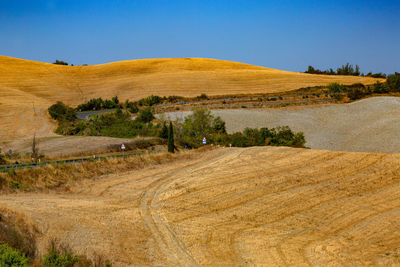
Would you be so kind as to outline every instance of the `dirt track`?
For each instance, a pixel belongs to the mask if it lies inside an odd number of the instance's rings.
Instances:
[[[76,252],[90,254],[94,251],[105,254],[114,261],[115,266],[287,266],[400,265],[400,233],[399,229],[400,211],[400,155],[337,152],[273,147],[220,149],[201,154],[195,158],[119,175],[107,176],[94,182],[88,181],[75,187],[73,194],[19,194],[3,195],[0,199],[0,205],[26,214],[36,222],[41,232],[40,245],[42,249],[49,236],[56,236],[69,243]]]
[[[226,121],[227,132],[241,131],[247,127],[255,128],[266,127],[274,127],[288,125],[294,130],[304,132],[307,141],[306,146],[316,149],[324,149],[340,151],[366,152],[385,153],[400,153],[400,141],[397,137],[400,133],[400,97],[374,97],[347,104],[313,106],[293,107],[277,109],[249,110],[244,109],[236,110],[216,110],[211,112]],[[191,112],[177,112],[175,113],[168,113],[166,117],[174,119],[183,117]]]

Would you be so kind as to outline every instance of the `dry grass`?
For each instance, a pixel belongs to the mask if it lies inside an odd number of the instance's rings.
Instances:
[[[96,155],[98,156],[114,152],[121,152],[120,147],[123,142],[128,150],[144,149],[156,145],[164,144],[164,141],[156,137],[138,137],[133,139],[123,138],[117,138],[97,136],[56,136],[58,137],[37,138],[37,147],[39,150],[39,154],[44,155],[46,160],[49,159],[61,159],[81,157]],[[30,156],[32,149],[32,139],[20,140],[4,144],[0,144],[1,151],[8,153],[9,148],[13,150],[13,160],[10,162],[25,160],[32,161]]]
[[[308,86],[324,85],[334,82],[349,84],[360,82],[367,84],[375,83],[376,79],[350,76],[337,76],[315,75],[283,71],[227,61],[196,58],[164,59],[153,59],[124,61],[100,65],[86,66],[64,66],[18,59],[0,56],[0,129],[0,141],[17,140],[24,138],[31,138],[35,130],[39,136],[52,136],[55,124],[50,122],[45,110],[59,99],[72,106],[94,97],[109,98],[117,94],[122,101],[127,98],[134,100],[153,94],[164,96],[175,95],[193,97],[203,93],[210,95],[247,94],[282,92]]]
[[[36,255],[36,239],[39,231],[33,223],[31,219],[22,214],[17,213],[9,209],[5,208],[0,208],[0,244],[3,242],[20,251],[25,254],[28,258],[34,259]]]
[[[4,192],[8,192],[17,190],[30,191],[57,190],[62,191],[69,191],[71,186],[85,179],[96,179],[103,175],[121,173],[132,170],[142,169],[146,167],[168,163],[178,160],[188,159],[201,152],[210,149],[210,147],[203,147],[202,149],[193,151],[188,151],[172,154],[168,153],[152,154],[147,154],[139,156],[132,156],[124,158],[114,158],[97,161],[93,160],[88,162],[73,164],[50,165],[45,167],[17,170],[13,172],[5,173],[0,173],[0,190]]]
[[[183,160],[170,161],[166,164],[158,165],[151,164],[148,168],[108,176],[97,180],[87,179],[71,188],[72,193],[49,193],[5,194],[0,199],[0,207],[4,206],[34,218],[44,237],[53,236],[66,241],[76,253],[89,255],[94,251],[105,255],[113,261],[114,266],[342,266],[399,266],[400,260],[398,222],[400,218],[400,155],[324,151],[278,147],[254,147],[242,149],[217,149]]]

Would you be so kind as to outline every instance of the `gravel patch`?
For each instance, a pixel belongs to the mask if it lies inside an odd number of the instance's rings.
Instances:
[[[255,128],[266,127],[274,127],[287,125],[295,131],[303,131],[307,141],[306,146],[316,149],[323,149],[339,151],[367,152],[384,153],[400,153],[400,141],[398,137],[400,133],[400,97],[374,97],[347,104],[296,107],[292,107],[276,109],[248,110],[244,109],[226,110],[213,110],[211,114],[219,116],[226,122],[227,131],[231,133],[237,131],[241,131],[247,127]],[[165,114],[166,118],[171,120],[182,119],[191,112],[173,112]]]

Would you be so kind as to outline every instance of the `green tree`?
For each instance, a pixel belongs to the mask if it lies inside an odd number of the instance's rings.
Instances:
[[[171,121],[170,123],[168,133],[168,152],[173,153],[174,153],[175,147],[174,143],[173,126]]]
[[[395,72],[397,73],[388,76],[387,80],[387,84],[390,90],[390,91],[399,92],[400,92],[400,73],[399,73]]]
[[[110,109],[115,108],[116,105],[114,101],[110,100],[108,100],[108,99],[104,101],[102,105],[103,108],[106,109]]]
[[[225,121],[224,121],[218,116],[214,119],[213,123],[213,127],[214,131],[220,134],[225,134],[226,132],[226,130]]]
[[[63,102],[58,101],[57,103],[48,108],[48,111],[50,115],[53,119],[61,121],[61,120],[65,120],[72,121],[76,119],[75,114],[76,116],[76,113],[74,109],[65,105]]]
[[[163,126],[159,134],[159,137],[165,139],[169,138],[168,137],[168,126],[167,128],[165,121],[163,125]]]
[[[193,110],[192,114],[186,117],[183,126],[183,134],[191,138],[196,142],[200,142],[203,137],[209,138],[213,132],[213,122],[214,118],[209,110],[199,108]]]
[[[136,119],[139,122],[145,123],[150,122],[154,119],[154,116],[151,108],[149,107],[145,108],[140,110],[138,115]]]
[[[68,65],[68,63],[61,60],[55,60],[57,61],[53,62],[53,64],[62,65]]]
[[[119,104],[119,101],[118,96],[114,96],[112,99],[112,100],[115,104],[115,105]]]

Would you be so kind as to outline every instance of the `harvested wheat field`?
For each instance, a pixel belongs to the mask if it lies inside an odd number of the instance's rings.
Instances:
[[[306,140],[306,146],[315,149],[323,149],[340,151],[363,152],[386,153],[400,153],[400,140],[394,137],[400,135],[400,97],[372,97],[355,102],[344,104],[291,107],[275,109],[258,109],[248,110],[244,109],[238,110],[213,110],[212,115],[219,116],[226,122],[227,132],[231,132],[243,131],[246,127],[255,128],[267,127],[272,128],[286,125],[295,131],[300,131],[304,132]],[[182,119],[192,112],[174,112],[170,113],[166,113],[166,118],[175,120]]]
[[[65,66],[0,56],[0,129],[0,141],[14,140],[29,137],[36,131],[39,136],[48,136],[53,135],[54,125],[47,116],[46,109],[57,101],[61,101],[71,105],[76,105],[90,99],[99,97],[108,98],[118,95],[122,101],[126,99],[135,100],[152,94],[164,96],[176,95],[191,97],[205,93],[209,95],[244,94],[279,92],[296,89],[307,86],[324,85],[334,82],[346,84],[359,83],[370,84],[375,83],[378,79],[363,77],[315,75],[283,71],[234,62],[210,59],[194,58],[162,59],[151,59],[124,61],[99,65],[85,66]]]
[[[117,175],[111,175],[77,184],[71,193],[23,193],[3,195],[0,200],[0,206],[25,214],[37,226],[39,247],[42,251],[47,239],[55,236],[71,245],[75,252],[91,255],[95,252],[103,254],[113,261],[114,266],[344,266],[378,265],[387,266],[400,264],[400,233],[399,229],[400,211],[400,154],[375,154],[272,147],[254,147],[250,148],[218,149],[201,153],[187,159]]]

